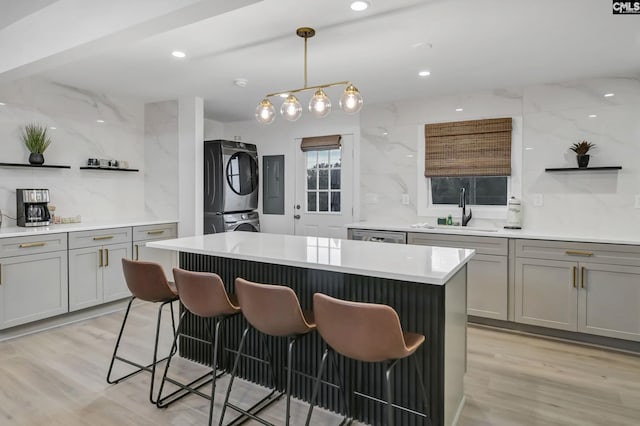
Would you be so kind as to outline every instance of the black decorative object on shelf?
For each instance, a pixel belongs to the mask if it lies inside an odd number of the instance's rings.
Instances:
[[[120,168],[100,167],[84,166],[79,168],[82,170],[99,170],[112,171],[133,172],[139,172],[139,169],[128,169]]]
[[[28,160],[30,164],[35,165],[42,165],[44,162],[44,157],[42,153],[40,153],[32,152],[29,156]]]
[[[570,168],[572,167],[558,168],[546,168],[544,172],[556,172],[579,171],[594,171],[617,170],[621,170],[623,166],[602,166],[600,167],[576,167]]]
[[[70,169],[71,167],[72,166],[62,165],[35,164],[21,163],[0,163],[0,167],[16,167],[39,168],[51,168],[66,169]]]

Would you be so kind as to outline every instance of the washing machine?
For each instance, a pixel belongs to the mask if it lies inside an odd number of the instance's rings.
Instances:
[[[238,231],[260,232],[260,228],[259,215],[257,211],[252,211],[248,212],[228,213],[204,213],[204,225],[203,234]]]
[[[204,141],[204,212],[215,213],[224,213],[250,211],[258,208],[258,157],[256,145],[242,142],[221,140]]]

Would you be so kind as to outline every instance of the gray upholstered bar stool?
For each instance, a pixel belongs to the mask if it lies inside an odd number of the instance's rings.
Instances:
[[[223,282],[218,274],[206,272],[195,272],[174,268],[173,273],[180,300],[186,310],[182,313],[173,342],[171,354],[175,354],[177,347],[177,340],[181,333],[187,311],[204,319],[214,319],[215,325],[213,332],[205,320],[205,327],[209,335],[208,343],[212,344],[212,371],[186,384],[180,382],[167,376],[172,358],[169,358],[167,362],[158,394],[157,405],[160,409],[190,393],[194,393],[210,400],[209,424],[211,426],[216,384],[216,380],[221,374],[217,375],[218,355],[221,331],[221,326],[225,320],[241,312],[234,295],[228,295]],[[164,386],[167,381],[179,387],[179,389],[163,397],[162,393]],[[210,382],[212,383],[210,395],[206,395],[197,389]],[[182,335],[186,338],[194,339],[194,337]],[[209,376],[207,381],[201,381]]]
[[[313,314],[308,312],[303,313],[295,292],[288,286],[263,284],[248,281],[237,277],[234,284],[242,312],[248,323],[243,332],[239,345],[219,422],[222,426],[227,406],[242,414],[229,424],[239,424],[243,419],[250,418],[266,425],[272,424],[261,418],[257,417],[257,413],[282,396],[283,392],[277,392],[274,368],[271,363],[272,357],[268,355],[274,388],[272,392],[253,406],[247,409],[243,409],[229,402],[229,398],[239,362],[250,326],[259,331],[264,346],[268,349],[263,336],[287,337],[288,343],[286,384],[285,388],[286,404],[285,424],[290,425],[290,396],[292,365],[292,350],[297,339],[315,329]]]
[[[318,332],[329,347],[323,353],[306,422],[308,426],[312,412],[318,392],[323,371],[328,357],[334,351],[346,357],[363,362],[382,362],[386,364],[385,376],[386,384],[387,418],[388,426],[393,426],[393,400],[391,388],[391,372],[399,360],[412,356],[425,340],[424,335],[402,331],[399,318],[395,310],[387,305],[346,301],[334,298],[317,292],[313,299],[314,312]],[[425,388],[417,361],[413,359],[423,398],[425,413],[429,413]],[[431,423],[427,416],[427,425]]]
[[[154,395],[154,385],[156,365],[167,359],[170,355],[159,360],[157,358],[162,311],[166,305],[170,305],[173,334],[175,334],[175,322],[172,302],[178,300],[177,292],[173,285],[167,280],[161,265],[151,262],[135,261],[124,258],[122,260],[124,277],[132,296],[128,304],[122,324],[117,338],[107,375],[107,383],[112,384],[118,383],[142,371],[147,371],[151,373],[151,379],[149,395],[150,401],[155,404]],[[118,350],[132,304],[135,299],[156,303],[160,303],[158,310],[153,356],[153,360],[151,364],[146,365],[118,356]],[[138,368],[132,372],[115,379],[111,379],[114,363],[117,360]]]

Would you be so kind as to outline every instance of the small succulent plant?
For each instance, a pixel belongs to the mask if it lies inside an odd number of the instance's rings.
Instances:
[[[588,153],[590,149],[594,148],[595,146],[596,145],[585,140],[584,140],[578,143],[574,143],[570,148],[570,150],[574,151],[577,155],[584,155]]]

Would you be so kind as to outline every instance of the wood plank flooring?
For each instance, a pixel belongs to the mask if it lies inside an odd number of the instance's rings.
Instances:
[[[484,328],[469,326],[468,372],[465,381],[466,404],[459,422],[461,426],[508,425],[640,425],[640,356]],[[165,409],[158,409],[148,401],[149,374],[140,374],[120,384],[108,385],[104,379],[123,313],[120,312],[0,343],[0,425],[46,425],[50,426],[101,425],[172,425],[181,426],[207,424],[209,402],[193,394]],[[143,303],[134,307],[121,347],[124,355],[150,360],[157,306]],[[238,380],[234,388],[234,399],[243,403],[258,399],[266,391]],[[171,367],[175,377],[195,377],[207,369],[179,358]],[[341,417],[323,410],[315,410],[313,425],[339,424]],[[307,407],[305,402],[295,401],[292,408],[292,425],[303,425]],[[271,421],[283,423],[284,405],[284,400],[263,413]],[[216,391],[216,418],[226,389],[227,377],[219,379]],[[169,327],[160,343],[166,354],[169,344]]]

